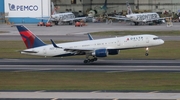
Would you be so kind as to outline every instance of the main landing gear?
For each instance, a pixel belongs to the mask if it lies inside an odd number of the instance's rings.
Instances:
[[[91,59],[88,58],[90,57],[86,57],[86,59],[84,61],[85,64],[93,62],[98,60],[98,58],[94,57]]]
[[[149,48],[147,47],[146,49],[145,56],[148,56],[149,55],[148,50],[149,52]]]

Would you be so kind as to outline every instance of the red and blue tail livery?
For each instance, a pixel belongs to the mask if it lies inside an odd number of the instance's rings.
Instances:
[[[24,42],[27,48],[30,49],[28,48],[33,48],[42,46],[46,45],[44,42],[35,35],[28,29],[24,26],[22,25],[15,25],[17,28],[22,38],[22,39]]]

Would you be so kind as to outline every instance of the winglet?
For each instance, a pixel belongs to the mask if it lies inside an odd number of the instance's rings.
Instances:
[[[51,40],[50,38],[51,42],[55,48],[60,48],[62,47],[58,47],[52,39]]]
[[[90,33],[87,33],[89,38],[89,40],[94,40]]]

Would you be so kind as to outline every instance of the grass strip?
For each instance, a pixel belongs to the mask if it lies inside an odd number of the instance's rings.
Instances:
[[[144,55],[145,51],[145,48],[136,49],[126,50],[122,50],[121,49],[120,54],[106,57],[105,59],[180,59],[180,42],[178,41],[164,41],[166,42],[162,45],[155,47],[150,47],[149,50],[149,55],[148,57]],[[21,41],[0,41],[0,58],[45,58],[43,57],[32,56],[24,55],[20,54],[18,51],[26,49],[26,48],[23,42]],[[74,56],[69,58],[78,58],[83,59],[86,57],[84,56]],[[59,41],[56,43],[60,42],[64,42],[62,41]]]
[[[0,31],[0,33],[9,33],[9,31]]]
[[[0,90],[53,90],[82,91],[96,90],[109,91],[180,91],[180,72],[117,72],[113,73],[99,72],[1,72],[0,75]]]

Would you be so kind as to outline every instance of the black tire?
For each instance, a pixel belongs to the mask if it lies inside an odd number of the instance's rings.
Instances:
[[[94,58],[94,61],[97,61],[97,58]]]
[[[145,56],[148,56],[150,54],[146,53],[145,52]]]
[[[89,61],[88,60],[84,60],[84,62],[86,65]]]
[[[93,62],[94,62],[94,59],[91,59],[88,61]]]

